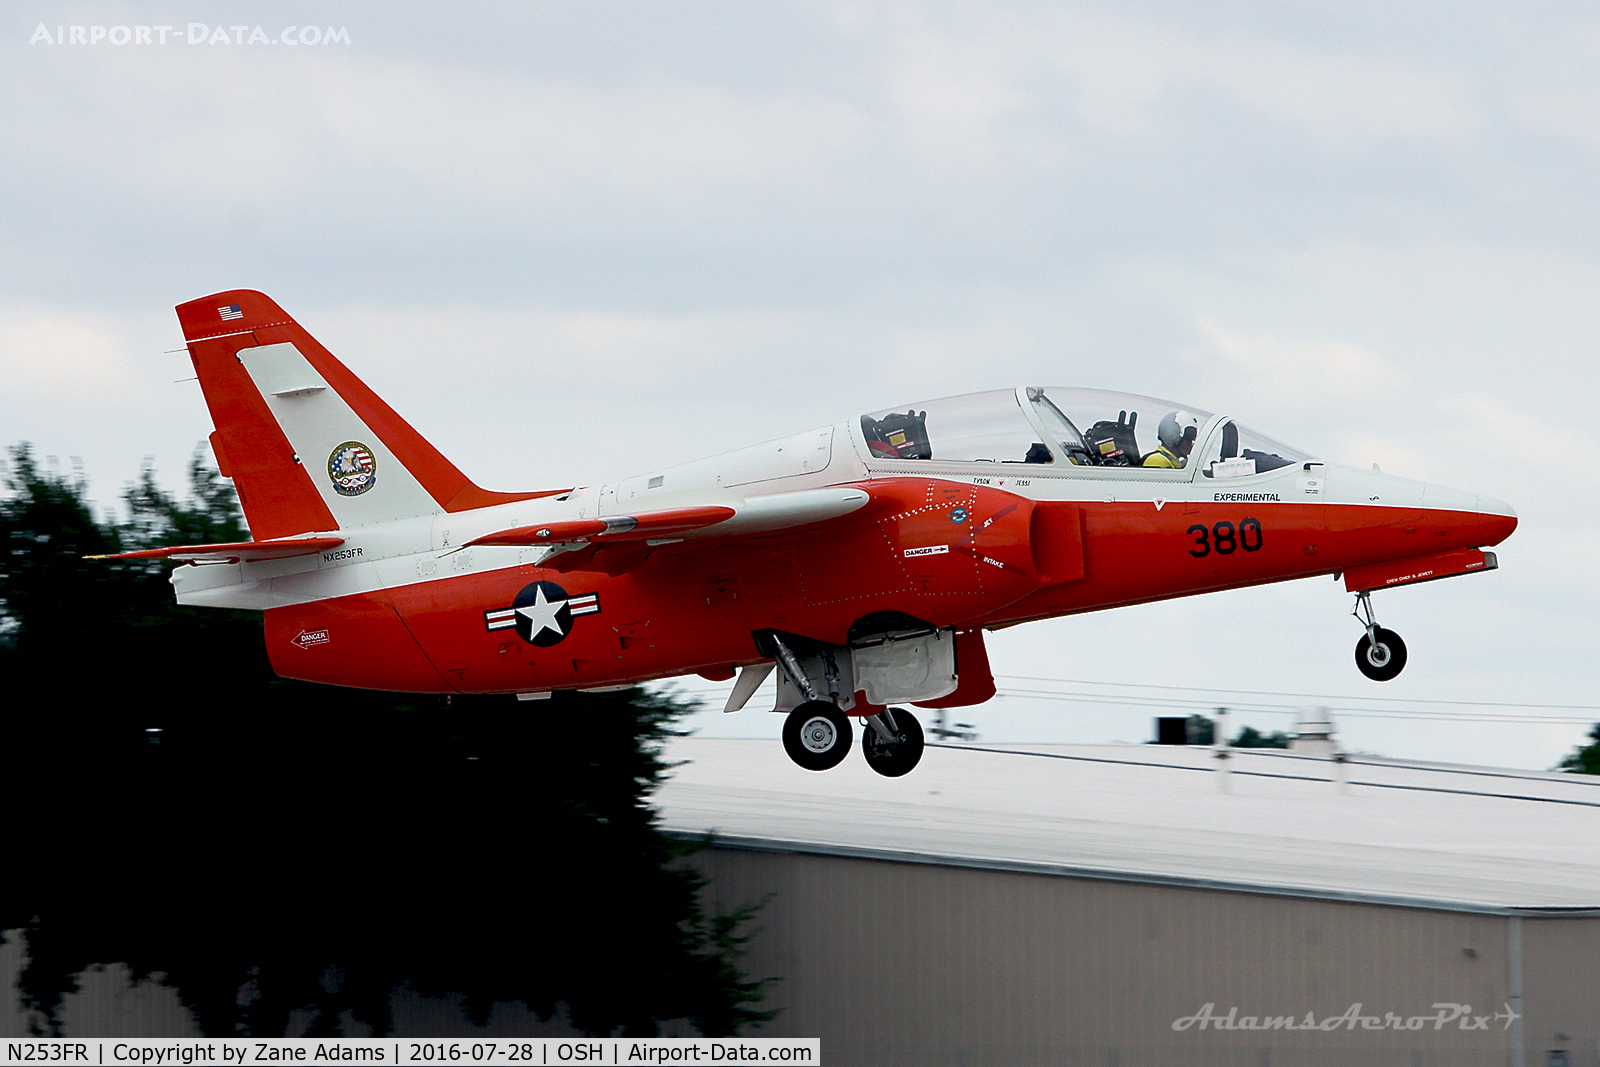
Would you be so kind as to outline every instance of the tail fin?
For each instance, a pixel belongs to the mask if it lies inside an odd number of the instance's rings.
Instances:
[[[493,493],[475,485],[272,300],[258,291],[235,289],[188,302],[176,308],[216,431],[210,437],[221,473],[233,479],[253,537],[260,540],[469,509],[550,494],[546,493]]]

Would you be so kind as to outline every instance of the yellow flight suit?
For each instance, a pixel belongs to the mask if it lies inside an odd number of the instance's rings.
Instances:
[[[1154,452],[1147,454],[1143,460],[1141,466],[1155,468],[1182,468],[1185,460],[1163,445]]]

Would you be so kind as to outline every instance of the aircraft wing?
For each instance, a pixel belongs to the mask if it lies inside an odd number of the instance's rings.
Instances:
[[[674,508],[599,519],[569,520],[502,530],[467,541],[463,547],[482,545],[519,546],[597,541],[637,540],[680,535],[724,522],[738,514],[735,508],[724,506]]]
[[[786,530],[839,518],[865,506],[871,499],[866,491],[848,486],[769,495],[746,499],[721,497],[719,503],[640,511],[592,519],[569,520],[501,530],[469,540],[462,547],[482,545],[520,546],[562,545],[570,549],[617,542],[727,538]]]
[[[166,547],[85,557],[89,559],[170,559],[181,562],[210,563],[258,562],[313,554],[342,545],[345,539],[337,536],[300,537],[248,542]]]

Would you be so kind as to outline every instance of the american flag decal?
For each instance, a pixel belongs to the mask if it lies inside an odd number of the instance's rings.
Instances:
[[[236,304],[217,308],[221,318],[224,321],[231,320],[236,320],[242,318],[242,311],[240,305]]]

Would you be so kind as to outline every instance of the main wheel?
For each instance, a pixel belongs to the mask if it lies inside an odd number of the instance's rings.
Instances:
[[[831,769],[845,759],[851,745],[852,731],[848,717],[832,702],[818,700],[803,703],[790,712],[785,721],[782,734],[785,751],[798,766],[808,770],[819,771]]]
[[[1355,659],[1358,667],[1367,678],[1377,681],[1387,681],[1396,677],[1403,669],[1407,661],[1407,651],[1404,642],[1395,632],[1378,627],[1376,643],[1367,635],[1362,636],[1355,649]]]
[[[890,709],[895,723],[896,742],[883,742],[874,728],[863,730],[862,751],[871,769],[886,777],[904,776],[917,766],[924,752],[925,744],[923,731],[917,718],[905,708]]]

